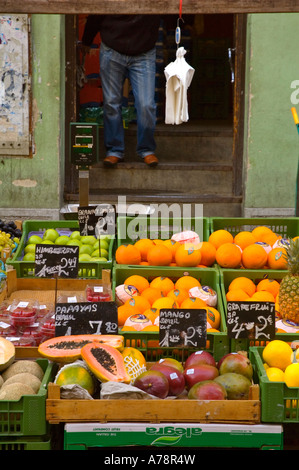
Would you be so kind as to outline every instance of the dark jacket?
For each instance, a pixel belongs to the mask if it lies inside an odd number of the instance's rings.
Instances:
[[[86,46],[91,46],[93,40],[98,32],[100,32],[102,42],[107,46],[122,54],[134,56],[147,52],[154,47],[157,40],[161,17],[158,15],[88,15],[87,20],[82,38],[82,44]]]

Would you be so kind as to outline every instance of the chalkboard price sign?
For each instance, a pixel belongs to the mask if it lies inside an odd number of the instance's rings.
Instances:
[[[57,245],[37,244],[35,251],[35,277],[47,277],[76,278],[78,274],[78,262],[79,246]]]
[[[72,335],[89,334],[117,334],[118,330],[118,326],[117,307],[115,302],[82,302],[78,303],[57,303],[55,307],[55,335],[58,336]]]
[[[274,338],[275,334],[275,304],[271,302],[266,302],[236,301],[227,303],[227,324],[228,336],[235,339],[242,338],[261,340],[270,340]]]
[[[159,345],[162,347],[205,347],[206,343],[206,311],[202,309],[194,309],[190,310],[186,309],[161,309],[159,317]]]

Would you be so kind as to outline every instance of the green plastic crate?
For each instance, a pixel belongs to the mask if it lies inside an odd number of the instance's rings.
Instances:
[[[37,436],[43,436],[47,435],[48,429],[48,424],[46,420],[46,408],[47,388],[48,384],[54,380],[57,369],[57,367],[54,363],[50,363],[47,359],[37,359],[36,361],[42,368],[44,372],[44,375],[40,389],[36,395],[28,395],[21,397],[21,399],[17,401],[10,400],[4,401],[0,401],[0,439],[7,441],[6,437]]]
[[[231,269],[220,269],[220,282],[223,306],[224,310],[225,318],[227,318],[227,307],[226,294],[229,285],[232,280],[240,276],[245,276],[252,280],[257,284],[258,282],[266,277],[277,280],[279,283],[287,273],[287,271],[277,270],[249,270],[243,269],[239,270]],[[239,338],[235,339],[230,339],[230,347],[231,351],[235,351],[244,350],[248,351],[250,346],[263,346],[263,342],[259,342],[258,340],[251,340],[244,338]],[[297,333],[276,333],[274,338],[289,342],[295,341],[299,341]]]
[[[42,440],[41,437],[37,438],[24,438],[8,439],[4,440],[0,437],[0,451],[6,451],[4,450],[13,451],[17,450],[26,451],[34,451],[36,450],[41,451],[52,450],[51,442],[51,438],[47,436],[46,440]]]
[[[197,232],[201,241],[207,241],[209,236],[209,218],[201,217],[203,218],[171,218],[173,217],[165,218],[150,216],[127,217],[123,216],[119,216],[117,220],[117,246],[124,244],[134,243],[136,241],[140,238],[162,239],[165,240],[171,238],[172,235],[183,230],[191,230]]]
[[[112,289],[115,296],[115,288],[119,285],[123,284],[127,277],[136,274],[146,277],[149,281],[158,276],[170,277],[174,281],[185,274],[188,274],[200,280],[202,285],[208,285],[217,292],[218,300],[217,308],[221,316],[220,333],[215,332],[207,333],[207,341],[209,341],[209,348],[206,349],[212,353],[217,361],[224,355],[229,352],[229,343],[227,335],[227,329],[220,288],[219,273],[217,269],[209,268],[191,268],[187,269],[181,268],[164,269],[162,268],[156,269],[152,267],[129,268],[121,265],[115,265],[113,272]],[[159,340],[159,332],[140,332],[122,331],[118,331],[124,336],[126,345],[138,347],[143,353],[148,361],[158,360],[162,357],[171,356],[181,360],[183,354],[183,360],[190,354],[190,348],[186,349],[170,348],[159,348],[151,342]]]
[[[297,217],[285,218],[238,218],[231,218],[211,217],[210,220],[210,233],[220,229],[226,229],[234,236],[238,233],[244,230],[251,231],[258,226],[266,226],[272,229],[272,231],[279,235],[283,238],[293,237],[299,235],[299,220]]]
[[[78,220],[42,221],[25,221],[23,224],[22,236],[18,247],[12,258],[6,262],[16,270],[18,278],[29,278],[34,277],[34,262],[23,261],[24,249],[27,241],[30,234],[39,234],[41,238],[46,229],[50,228],[54,228],[63,233],[69,233],[70,231],[79,230],[79,224]],[[113,250],[115,239],[112,237],[109,248],[109,258],[107,262],[79,262],[78,278],[90,278],[101,279],[102,275],[102,269],[112,269]]]
[[[254,372],[254,382],[259,384],[260,388],[261,410],[261,422],[290,423],[299,423],[299,387],[287,387],[284,382],[273,382],[268,379],[263,363],[262,354],[264,347],[249,347],[249,358],[253,366]]]

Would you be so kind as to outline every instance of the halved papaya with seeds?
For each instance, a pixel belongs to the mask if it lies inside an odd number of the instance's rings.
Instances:
[[[123,355],[119,351],[108,344],[92,343],[84,346],[81,351],[81,356],[93,374],[102,382],[106,382],[110,381],[127,383],[131,383],[131,378],[126,369]]]
[[[54,362],[68,363],[76,360],[81,357],[81,351],[84,346],[92,343],[107,344],[116,349],[122,349],[124,346],[124,337],[120,335],[108,335],[85,334],[81,335],[70,335],[55,337],[45,341],[38,346],[38,351],[41,356],[45,357]]]

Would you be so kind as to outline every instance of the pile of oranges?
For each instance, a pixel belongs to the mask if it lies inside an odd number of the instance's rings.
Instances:
[[[274,233],[272,229],[266,226],[258,226],[250,231],[245,230],[241,231],[234,236],[227,229],[219,229],[214,231],[209,238],[209,243],[215,247],[216,251],[215,259],[219,266],[223,268],[268,269],[283,270],[287,269],[286,253],[286,249],[280,241],[282,237]]]
[[[196,287],[201,287],[200,281],[191,275],[184,275],[174,280],[169,277],[158,276],[150,280],[143,276],[138,274],[133,274],[125,279],[124,285],[133,285],[137,291],[135,295],[128,298],[123,304],[118,306],[118,325],[121,331],[159,331],[159,315],[160,309],[175,308],[200,309],[205,309],[207,313],[207,332],[220,332],[221,315],[217,308],[211,306],[205,301],[199,297],[190,297],[189,290]]]
[[[170,239],[165,240],[157,239],[154,240],[145,238],[127,245],[120,245],[116,250],[115,256],[117,264],[134,265],[167,266],[190,267],[210,267],[215,263],[216,257],[216,249],[213,244],[207,241],[205,242],[194,243],[190,242],[184,243]]]
[[[278,281],[274,279],[266,278],[260,280],[256,283],[251,279],[245,276],[238,276],[231,281],[228,287],[226,294],[226,300],[231,302],[236,301],[251,301],[255,302],[259,301],[276,303],[278,300],[279,287],[280,285]]]

